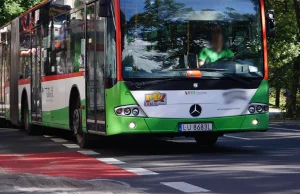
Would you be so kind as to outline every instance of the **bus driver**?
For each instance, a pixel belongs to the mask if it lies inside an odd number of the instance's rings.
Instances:
[[[223,35],[221,31],[222,30],[217,30],[213,32],[212,37],[212,48],[203,48],[199,54],[199,58],[198,69],[206,63],[212,63],[222,58],[229,57],[233,57],[234,55],[234,53],[229,49],[224,49],[223,46],[224,44]]]

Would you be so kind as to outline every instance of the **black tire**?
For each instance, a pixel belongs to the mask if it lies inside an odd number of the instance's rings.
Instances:
[[[203,146],[213,146],[215,145],[217,141],[219,136],[215,134],[204,134],[202,135],[198,135],[194,137],[198,145]]]
[[[32,124],[30,124],[29,119],[29,110],[27,102],[24,103],[23,118],[22,125],[27,135],[34,135],[35,133],[35,132],[34,128]]]
[[[89,134],[83,132],[82,127],[82,116],[80,106],[80,101],[78,98],[73,106],[72,111],[73,112],[72,117],[72,130],[74,134],[76,137],[77,143],[80,147],[81,148],[88,148],[90,145],[90,141]]]
[[[4,119],[0,118],[0,128],[8,128],[8,122]]]

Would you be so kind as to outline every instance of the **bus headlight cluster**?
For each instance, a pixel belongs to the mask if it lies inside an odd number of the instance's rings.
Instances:
[[[128,106],[124,106],[115,108],[115,111],[116,115],[120,116],[124,116],[139,117],[146,117],[146,114],[144,112],[139,106],[135,105],[130,105]]]
[[[138,116],[140,111],[139,110],[138,108],[134,108],[132,109],[132,113],[134,116]]]
[[[129,108],[125,108],[124,111],[125,116],[126,115],[130,115],[131,113],[131,109]]]
[[[248,107],[248,111],[250,114],[265,113],[269,111],[269,106],[264,104],[260,104],[256,103],[258,104],[250,104]]]

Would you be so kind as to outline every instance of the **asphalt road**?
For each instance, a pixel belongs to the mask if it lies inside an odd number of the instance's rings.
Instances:
[[[300,193],[300,187],[299,183],[300,177],[300,124],[271,123],[269,132],[263,133],[245,133],[233,134],[220,138],[216,146],[210,148],[197,146],[193,139],[178,138],[172,139],[154,139],[126,138],[125,140],[96,138],[93,150],[80,150],[74,143],[72,136],[68,133],[51,129],[46,130],[39,136],[29,137],[17,129],[0,129],[0,193],[163,193],[187,193],[252,194],[256,193],[289,194]]]

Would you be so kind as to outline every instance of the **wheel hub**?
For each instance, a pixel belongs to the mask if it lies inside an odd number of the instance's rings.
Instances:
[[[73,126],[74,134],[78,134],[79,132],[79,123],[80,123],[79,119],[80,119],[79,115],[79,111],[77,110],[75,110],[73,116]]]

